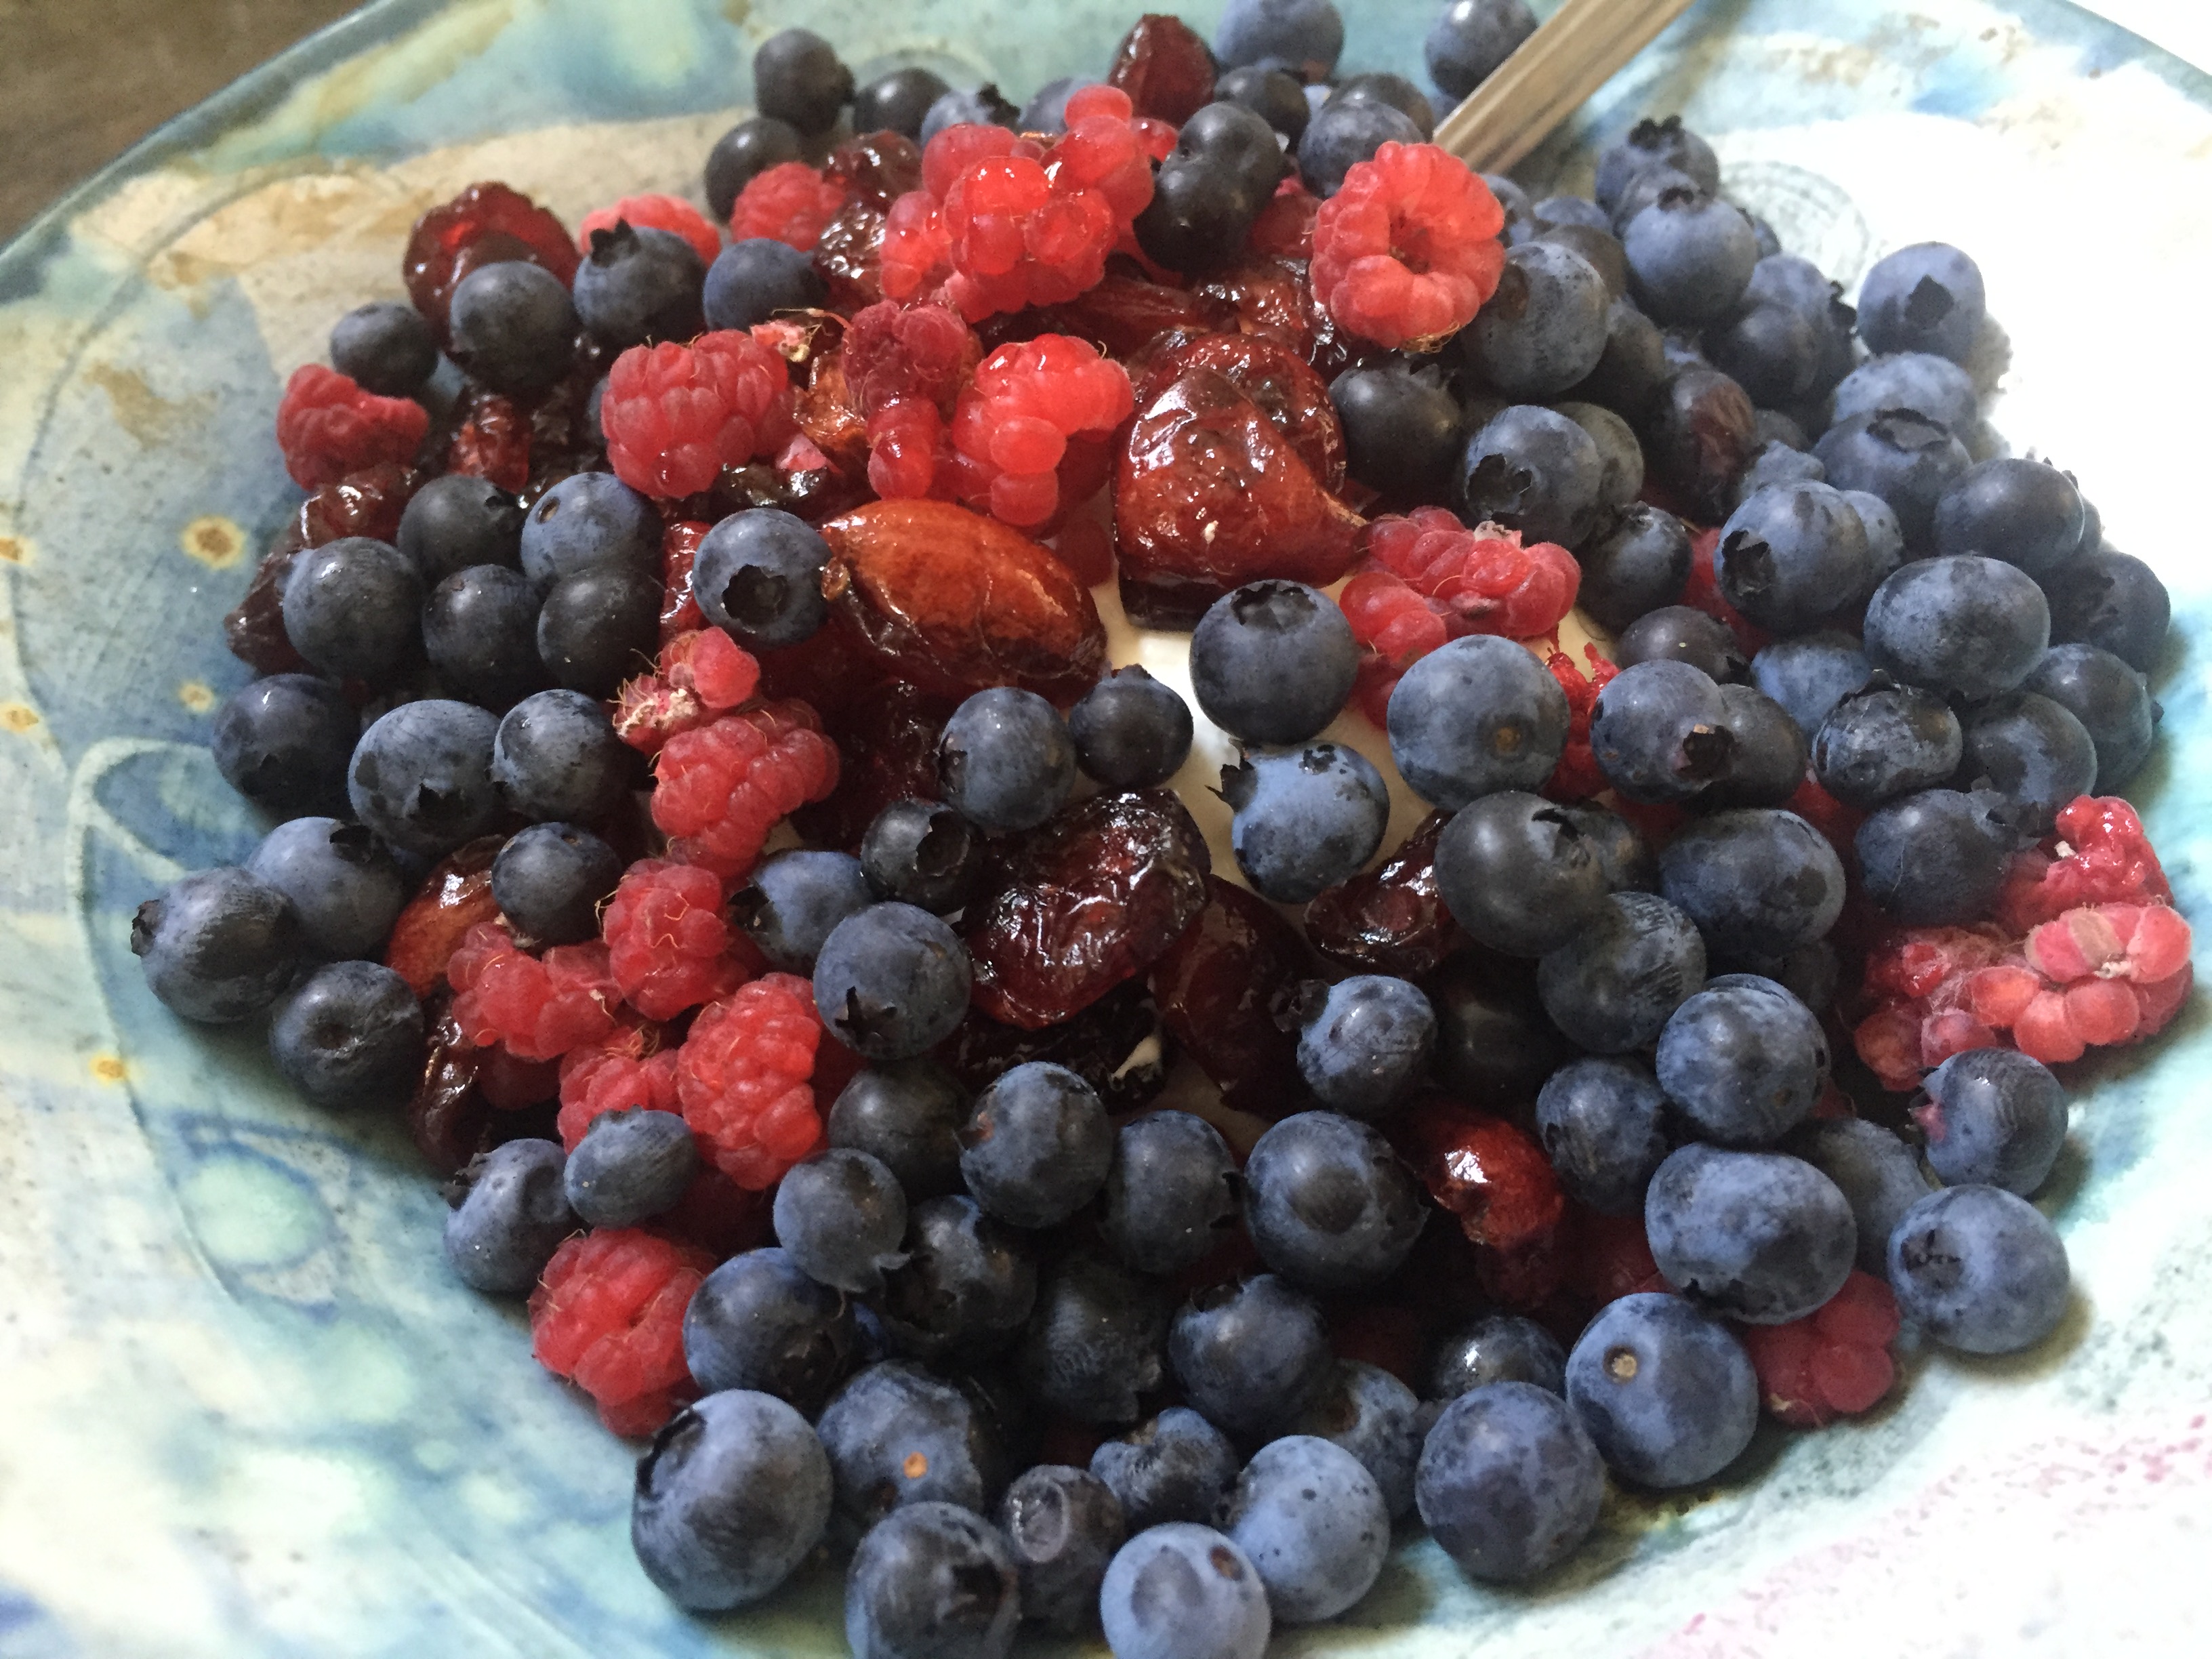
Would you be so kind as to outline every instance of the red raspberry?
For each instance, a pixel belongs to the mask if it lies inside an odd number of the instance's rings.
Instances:
[[[999,347],[979,367],[971,385],[962,392],[951,428],[957,455],[960,498],[1016,527],[1032,528],[1053,518],[1061,508],[1063,473],[1098,474],[1114,431],[1133,410],[1133,397],[1127,371],[1081,339],[1048,334]]]
[[[484,477],[512,493],[520,491],[528,483],[531,470],[532,428],[528,417],[507,397],[486,392],[471,399],[465,418],[454,432],[447,451],[446,471]]]
[[[846,202],[848,191],[843,183],[829,178],[804,162],[793,161],[772,166],[754,177],[744,187],[734,204],[730,226],[732,240],[774,239],[802,252],[813,252],[825,228]]]
[[[1310,278],[1315,296],[1340,326],[1380,344],[1428,350],[1469,322],[1497,288],[1504,267],[1503,211],[1482,179],[1457,158],[1436,145],[1389,143],[1349,170],[1339,194],[1321,204],[1315,218]]]
[[[647,859],[636,861],[623,876],[602,919],[613,980],[630,1005],[649,1019],[669,1019],[686,1010],[730,994],[753,975],[751,963],[732,950],[736,939],[724,918],[722,883],[712,872],[700,866]]]
[[[1889,1392],[1896,1373],[1887,1346],[1899,1333],[1900,1319],[1892,1291],[1884,1281],[1855,1269],[1833,1297],[1811,1316],[1778,1325],[1742,1327],[1738,1332],[1755,1369],[1766,1412],[1781,1422],[1796,1427],[1820,1427],[1839,1416],[1856,1416],[1869,1411]]]
[[[648,1437],[696,1393],[684,1358],[681,1323],[692,1295],[715,1263],[708,1253],[635,1229],[605,1229],[570,1238],[556,1250],[529,1304],[533,1354],[550,1371],[574,1382],[592,1397],[608,1429],[628,1438]]]
[[[757,660],[719,629],[706,627],[699,617],[699,624],[664,641],[655,672],[627,680],[618,688],[614,720],[617,735],[644,754],[656,754],[676,732],[696,729],[753,697],[762,672]],[[684,563],[684,598],[675,605],[676,615],[697,609],[690,594],[688,574],[691,551],[682,552]],[[669,614],[665,601],[664,629]]]
[[[1996,902],[1996,915],[2009,930],[2021,933],[2068,910],[2087,904],[2153,902],[2171,904],[2172,895],[2159,860],[2132,806],[2123,799],[2082,796],[2059,811],[2052,838],[2015,860]]]
[[[580,222],[575,243],[580,253],[589,253],[592,232],[614,229],[618,223],[626,222],[634,228],[659,229],[679,235],[690,244],[704,264],[712,264],[722,248],[721,238],[717,228],[689,202],[664,193],[621,198],[614,205],[592,211]]]
[[[490,182],[471,185],[453,200],[424,214],[413,228],[403,259],[403,275],[411,301],[442,336],[447,326],[449,300],[454,289],[469,272],[488,264],[520,259],[542,265],[567,285],[572,281],[579,261],[578,251],[557,217],[503,184]]]
[[[708,1007],[696,1019],[678,1055],[677,1081],[684,1115],[714,1164],[739,1187],[758,1191],[772,1186],[790,1167],[811,1154],[822,1143],[822,1127],[811,1084],[823,1032],[809,981],[792,975],[771,973]]]
[[[1567,1263],[1560,1245],[1566,1200],[1541,1146],[1513,1123],[1437,1096],[1417,1105],[1406,1130],[1413,1169],[1439,1206],[1458,1218],[1462,1231],[1476,1248],[1477,1273],[1490,1297],[1516,1307],[1534,1306],[1557,1290]]]
[[[655,823],[672,838],[669,854],[681,862],[700,865],[730,880],[748,873],[774,825],[800,805],[825,798],[836,786],[840,762],[835,744],[817,729],[812,710],[801,702],[767,703],[670,738],[659,757],[651,810]]]
[[[319,364],[305,364],[293,373],[280,401],[276,422],[276,438],[292,480],[308,489],[338,483],[349,474],[386,462],[405,465],[413,459],[428,430],[428,411],[410,398],[378,397],[363,390],[350,378]]]
[[[792,390],[786,360],[744,331],[724,331],[703,334],[687,346],[671,343],[629,348],[613,364],[600,410],[610,463],[622,481],[647,495],[672,499],[699,493],[712,486],[722,468],[776,454],[793,434]]]
[[[954,410],[961,390],[975,373],[982,351],[975,333],[954,309],[933,302],[903,306],[884,301],[857,312],[848,326],[842,346],[842,367],[854,404],[865,418],[908,400],[924,400],[949,418]]]
[[[573,1152],[594,1119],[606,1112],[637,1107],[672,1112],[678,1111],[675,1082],[676,1051],[673,1048],[645,1054],[646,1033],[637,1030],[623,1030],[605,1045],[573,1050],[559,1062],[558,1092],[561,1103],[556,1127],[566,1149]]]
[[[472,928],[447,965],[447,980],[456,993],[453,1015],[469,1042],[483,1048],[497,1042],[519,1059],[538,1060],[556,1059],[577,1048],[601,1042],[617,1027],[612,1011],[621,998],[611,975],[606,947],[599,942],[554,947],[539,958],[519,950],[505,925],[483,922]]]
[[[1585,676],[1565,652],[1554,649],[1547,654],[1547,665],[1567,696],[1571,717],[1568,738],[1560,760],[1541,792],[1551,799],[1572,803],[1588,800],[1611,787],[1595,761],[1589,738],[1590,724],[1598,695],[1620,670],[1600,654],[1594,645],[1585,644],[1583,650],[1590,672]]]

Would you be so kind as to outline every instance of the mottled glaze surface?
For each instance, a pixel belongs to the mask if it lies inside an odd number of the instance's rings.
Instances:
[[[693,191],[705,149],[746,98],[751,46],[799,20],[839,42],[863,74],[904,58],[1015,89],[1105,62],[1127,7],[724,0],[383,0],[162,132],[0,256],[0,1656],[817,1654],[842,1652],[835,1572],[817,1571],[765,1612],[701,1624],[677,1613],[641,1577],[625,1540],[632,1453],[531,1361],[522,1316],[454,1285],[436,1252],[441,1200],[395,1127],[322,1117],[286,1096],[252,1036],[186,1030],[151,1000],[125,945],[128,912],[176,872],[242,855],[263,829],[218,779],[204,750],[209,711],[244,678],[217,629],[265,539],[296,501],[268,434],[281,384],[347,305],[398,292],[398,248],[416,214],[476,178],[503,177],[568,216],[638,189]],[[1471,1588],[1428,1544],[1407,1541],[1351,1620],[1281,1638],[1280,1651],[1455,1657],[1509,1643],[1515,1655],[2201,1652],[2203,1540],[2212,1508],[2212,1224],[2203,1080],[2212,1048],[2200,999],[2158,1048],[2075,1070],[2075,1132],[2045,1204],[2066,1234],[2081,1294],[2058,1339],[2010,1363],[1914,1356],[1896,1399],[1867,1422],[1804,1437],[1769,1430],[1720,1487],[1662,1504],[1615,1494],[1593,1545],[1555,1579],[1524,1593]],[[2212,738],[2205,708],[2212,580],[2202,558],[2197,340],[2212,188],[2212,82],[2051,0],[1703,0],[1524,171],[1571,182],[1641,109],[1675,109],[1716,141],[1732,189],[1849,285],[1885,247],[1941,234],[1975,252],[2009,341],[1994,425],[2078,472],[2116,543],[2159,567],[2177,598],[2161,756],[2136,789],[2186,911],[2203,927],[2212,816]],[[1407,64],[1433,0],[1391,0],[1352,9],[1348,69]],[[1121,653],[1159,660],[1167,642],[1120,635]]]

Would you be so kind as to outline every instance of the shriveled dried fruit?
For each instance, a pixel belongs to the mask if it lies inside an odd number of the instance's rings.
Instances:
[[[1038,1030],[1001,1023],[972,1007],[958,1030],[935,1051],[936,1058],[971,1091],[978,1091],[1012,1067],[1037,1060],[1063,1066],[1084,1077],[1114,1115],[1137,1110],[1150,1103],[1164,1084],[1176,1048],[1148,988],[1142,980],[1132,979],[1063,1022]]]
[[[1306,935],[1316,951],[1334,964],[1355,972],[1418,979],[1436,969],[1463,939],[1442,900],[1433,866],[1437,842],[1450,815],[1439,811],[1431,813],[1377,870],[1358,874],[1310,902],[1305,913]]]
[[[1273,1118],[1296,1109],[1304,1098],[1296,1059],[1297,1026],[1278,1020],[1301,981],[1311,976],[1311,963],[1303,939],[1273,908],[1248,890],[1212,877],[1206,902],[1194,921],[1155,965],[1148,979],[1168,1029],[1231,1104]]]
[[[498,919],[498,906],[491,893],[490,866],[505,841],[502,836],[488,836],[465,844],[437,864],[397,919],[387,941],[384,960],[420,996],[428,996],[444,985],[450,960],[472,927]]]

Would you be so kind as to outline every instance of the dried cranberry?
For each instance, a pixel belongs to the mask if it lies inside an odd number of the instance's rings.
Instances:
[[[349,476],[337,483],[323,486],[307,495],[297,514],[298,535],[303,546],[319,546],[343,538],[360,536],[388,542],[395,540],[400,518],[423,477],[410,468],[386,463]]]
[[[904,798],[938,799],[936,749],[942,727],[957,705],[952,698],[926,694],[907,682],[894,682],[870,688],[826,720],[825,726],[841,750],[842,763],[838,787],[827,799],[802,808],[793,815],[793,824],[811,844],[839,848],[854,848],[876,816],[891,802]]]
[[[920,146],[903,134],[891,131],[879,131],[854,137],[833,149],[822,167],[825,179],[844,185],[849,200],[860,200],[884,214],[901,195],[922,186],[922,158]]]
[[[793,416],[800,430],[838,470],[854,478],[866,478],[869,451],[868,429],[846,376],[842,353],[833,343],[828,349],[810,356],[808,374],[797,396]]]
[[[1288,236],[1305,246],[1297,258],[1253,258],[1199,286],[1198,292],[1232,306],[1243,332],[1271,340],[1294,351],[1328,381],[1371,349],[1343,337],[1328,314],[1315,302],[1308,277],[1307,255],[1311,242],[1312,211],[1297,206],[1298,198],[1278,198],[1293,204],[1289,210],[1271,209],[1262,218],[1263,226],[1279,211],[1285,223],[1267,227],[1271,236]]]
[[[1309,902],[1304,917],[1307,938],[1316,951],[1332,963],[1354,972],[1419,979],[1434,971],[1464,939],[1441,899],[1434,869],[1435,847],[1449,815],[1438,811],[1426,817],[1377,871],[1356,875]]]
[[[556,216],[503,184],[489,182],[471,185],[452,200],[425,213],[414,227],[403,257],[403,274],[410,300],[442,337],[447,326],[447,308],[453,291],[469,271],[491,263],[520,259],[543,265],[566,285],[572,281],[580,257],[575,245]]]
[[[664,646],[680,635],[702,629],[706,625],[692,588],[692,569],[698,545],[712,526],[700,520],[681,520],[666,526],[663,532],[662,554],[664,590],[660,617],[659,641]]]
[[[427,1058],[422,1077],[409,1103],[406,1115],[410,1134],[433,1172],[442,1177],[455,1174],[487,1145],[492,1108],[474,1086],[486,1052],[466,1042],[450,1011],[450,996],[441,992],[433,1006]]]
[[[1297,1034],[1278,1024],[1277,1014],[1310,973],[1310,957],[1297,932],[1273,907],[1246,889],[1210,878],[1206,904],[1191,927],[1155,965],[1148,979],[1170,1031],[1232,1105],[1273,1119],[1298,1108],[1305,1094],[1296,1063]]]
[[[1340,418],[1329,398],[1327,383],[1297,354],[1280,343],[1255,335],[1220,332],[1200,336],[1170,345],[1146,365],[1136,394],[1146,403],[1177,376],[1194,367],[1210,369],[1223,376],[1264,410],[1324,489],[1340,490],[1346,477],[1346,453]]]
[[[1075,805],[1006,849],[992,874],[995,891],[969,909],[963,926],[973,965],[975,1004],[990,1018],[1033,1030],[1064,1021],[1160,958],[1206,905],[1210,858],[1202,833],[1171,792],[1155,790],[1094,797]]]
[[[882,301],[881,254],[887,215],[860,199],[848,199],[823,228],[813,251],[814,269],[826,284],[828,302],[842,310],[855,310]]]
[[[762,674],[761,696],[806,702],[830,721],[866,692],[890,682],[885,665],[850,629],[839,624],[834,616],[830,623],[800,644],[757,652]]]
[[[1717,524],[1729,514],[1735,483],[1748,465],[1757,443],[1754,410],[1751,400],[1736,382],[1717,370],[1692,367],[1680,371],[1667,383],[1644,434],[1645,453],[1659,483],[1683,499],[1692,516]]]
[[[1106,82],[1128,94],[1136,116],[1149,117],[1180,125],[1212,98],[1215,78],[1214,59],[1205,40],[1176,16],[1146,13],[1121,42]]]
[[[972,1007],[958,1029],[936,1052],[936,1058],[971,1091],[978,1091],[1012,1066],[1036,1060],[1057,1063],[1078,1073],[1098,1092],[1110,1113],[1129,1112],[1150,1104],[1163,1086],[1175,1051],[1158,1008],[1142,981],[1127,981],[1064,1022],[1036,1030],[1002,1023]]]
[[[701,1170],[676,1205],[646,1224],[646,1231],[676,1242],[701,1248],[720,1261],[765,1243],[770,1229],[772,1192],[743,1189],[719,1170],[710,1166]]]
[[[1234,307],[1219,299],[1135,277],[1109,274],[1095,286],[1066,304],[1028,309],[989,319],[979,330],[988,347],[1054,332],[1094,342],[1109,354],[1122,359],[1136,356],[1164,333],[1174,331],[1207,335],[1235,328],[1237,321]]]
[[[283,592],[301,546],[289,532],[263,557],[238,605],[226,614],[222,623],[226,645],[232,654],[262,675],[311,672],[291,644],[284,627],[282,611]]]
[[[497,921],[500,911],[491,892],[490,866],[505,841],[502,836],[489,836],[465,844],[435,866],[398,917],[386,945],[385,962],[421,997],[445,983],[447,964],[468,932],[479,923]]]

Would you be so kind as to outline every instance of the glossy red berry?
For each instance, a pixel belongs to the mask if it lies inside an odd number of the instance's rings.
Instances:
[[[1460,160],[1436,145],[1385,143],[1371,159],[1352,167],[1339,193],[1320,205],[1314,222],[1311,276],[1315,295],[1339,325],[1378,344],[1427,349],[1469,322],[1495,291],[1504,267],[1503,210],[1481,179]]]
[[[410,398],[379,397],[364,390],[347,376],[319,364],[306,364],[293,372],[280,401],[276,422],[277,441],[292,480],[307,489],[337,483],[348,475],[384,463],[411,463],[428,428],[428,411]]]
[[[630,348],[616,359],[600,409],[610,464],[624,483],[648,495],[677,499],[712,487],[723,468],[740,466],[755,457],[772,457],[783,448],[794,432],[787,366],[781,356],[746,332],[724,331],[705,333],[687,345],[668,342]]]

